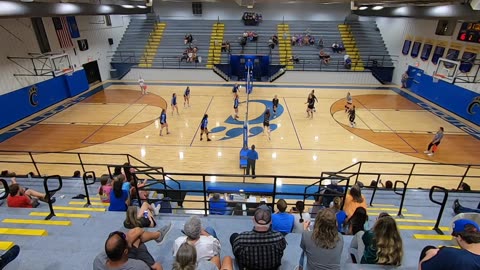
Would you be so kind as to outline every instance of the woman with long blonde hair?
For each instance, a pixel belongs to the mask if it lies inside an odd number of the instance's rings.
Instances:
[[[313,228],[313,232],[308,230],[310,222],[305,223],[305,227],[306,231],[303,232],[300,246],[304,252],[301,256],[298,269],[303,269],[303,254],[305,254],[307,258],[307,269],[323,269],[327,267],[330,269],[340,269],[340,261],[343,249],[343,236],[338,231],[336,216],[334,211],[330,209],[323,209],[317,214]]]
[[[362,264],[376,264],[400,266],[403,258],[403,243],[395,221],[391,216],[383,216],[378,219],[371,230],[366,232],[363,236],[362,239],[365,245],[365,249],[361,261]]]

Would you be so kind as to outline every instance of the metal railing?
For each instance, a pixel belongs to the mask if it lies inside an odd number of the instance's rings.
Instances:
[[[46,220],[50,220],[53,216],[55,216],[54,210],[52,205],[51,194],[53,194],[61,189],[63,185],[62,177],[59,175],[50,175],[52,176],[48,176],[44,177],[44,182],[43,182],[45,193],[45,200],[48,204],[50,212],[48,216],[44,219]],[[48,183],[50,179],[54,179],[58,180],[58,187],[51,189],[49,187]]]
[[[432,186],[429,192],[429,197],[430,201],[436,204],[440,205],[440,208],[435,225],[433,229],[434,230],[439,234],[443,235],[444,234],[440,228],[439,227],[439,226],[447,200],[448,200],[448,190],[442,187],[436,186]],[[438,201],[433,198],[433,194],[434,194],[437,189],[443,193],[443,197],[442,201]]]

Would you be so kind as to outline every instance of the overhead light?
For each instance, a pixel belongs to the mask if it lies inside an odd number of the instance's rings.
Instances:
[[[383,8],[383,6],[375,6],[371,9],[376,10],[382,10]]]
[[[121,5],[121,7],[126,8],[134,8],[134,6],[132,5]]]
[[[21,2],[34,2],[34,0],[21,0]]]
[[[362,6],[357,9],[361,10],[365,10],[369,7],[365,6]]]
[[[137,5],[137,8],[146,9],[147,7],[143,5]]]

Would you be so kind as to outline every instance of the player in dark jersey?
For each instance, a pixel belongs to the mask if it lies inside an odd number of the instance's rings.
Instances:
[[[176,93],[173,93],[171,101],[172,111],[172,116],[175,110],[177,111],[177,115],[179,115],[179,113],[177,103],[177,98]]]
[[[271,139],[270,136],[270,126],[269,122],[270,120],[270,116],[271,116],[269,108],[267,108],[264,114],[264,118],[263,123],[264,133],[266,132],[267,135],[269,140]]]
[[[163,137],[162,132],[165,127],[167,131],[167,134],[171,134],[170,133],[168,129],[168,124],[166,120],[167,119],[166,110],[164,109],[163,108],[160,117],[160,126],[161,126],[159,135]]]
[[[238,94],[239,90],[240,87],[238,83],[237,83],[233,86],[232,91],[233,95],[236,96],[234,95]]]
[[[211,140],[208,136],[209,132],[207,127],[208,125],[208,114],[205,114],[203,118],[202,119],[200,127],[201,131],[200,136],[200,141],[204,140],[203,139],[202,137],[204,133],[205,133],[207,137],[207,141],[211,141]]]
[[[355,119],[356,118],[355,105],[353,105],[349,110],[348,112],[350,124],[353,129],[356,126]]]
[[[184,96],[184,107],[188,107],[186,106],[190,107],[189,101],[190,97],[190,90],[189,86],[185,89]]]
[[[308,104],[307,107],[307,111],[306,109],[307,114],[307,118],[313,118],[313,112],[314,108],[315,100],[312,95],[313,94],[309,94],[306,104]]]
[[[318,102],[318,100],[314,93],[314,89],[313,88],[310,94],[312,95],[312,96],[314,100],[314,105],[313,112],[316,112],[315,103],[316,102]]]
[[[276,117],[277,108],[278,108],[279,101],[277,97],[277,96],[276,94],[272,100],[273,108],[274,117]]]
[[[238,94],[235,94],[234,102],[234,106],[233,107],[235,112],[234,119],[238,119],[239,118],[238,114],[239,98]]]

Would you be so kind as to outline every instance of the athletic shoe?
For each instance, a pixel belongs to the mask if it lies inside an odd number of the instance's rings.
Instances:
[[[209,138],[207,138],[207,141],[211,141],[211,139]]]
[[[161,208],[161,204],[156,205],[153,203],[152,202],[151,206],[154,210],[154,215],[157,216],[159,215],[159,212]]]
[[[171,229],[172,225],[171,221],[168,225],[164,226],[157,231],[161,233],[160,234],[159,238],[155,239],[155,240],[158,244],[158,245],[162,244],[165,239],[166,235],[168,234]]]
[[[427,150],[423,152],[426,154],[429,154],[431,152]]]
[[[15,245],[7,251],[2,255],[0,257],[0,269],[2,269],[8,264],[12,261],[18,256],[20,251],[20,247],[17,245]]]
[[[461,205],[460,204],[458,199],[455,199],[452,206],[453,210],[455,214],[459,214],[459,209]]]
[[[202,139],[204,138],[200,137],[200,141],[204,140]]]
[[[426,155],[430,156],[433,156],[434,154],[435,153],[431,152]]]

